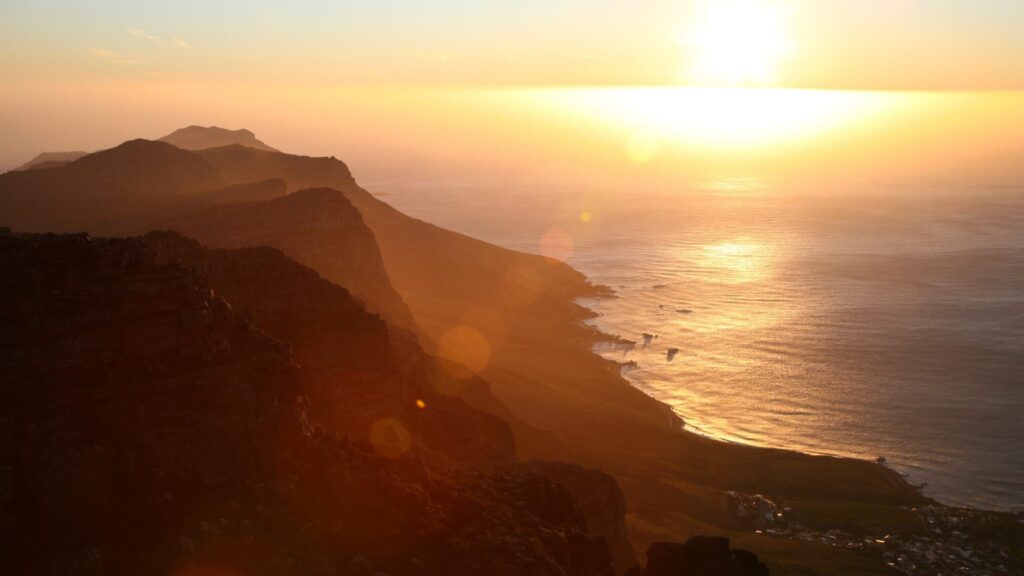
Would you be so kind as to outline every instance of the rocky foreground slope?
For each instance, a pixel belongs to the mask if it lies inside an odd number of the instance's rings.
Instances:
[[[0,234],[0,350],[0,565],[4,573],[45,574],[241,573],[246,574],[613,574],[612,557],[603,537],[590,534],[567,489],[539,474],[514,468],[471,471],[429,448],[431,438],[410,427],[403,451],[391,451],[402,439],[388,436],[377,442],[331,432],[318,424],[299,369],[286,345],[270,337],[209,287],[198,271],[159,255],[140,240],[103,240],[81,235],[49,236]],[[223,283],[253,271],[221,254],[203,266]],[[279,259],[279,254],[245,254],[239,260]],[[169,239],[148,239],[167,251]],[[254,318],[270,312],[250,309]],[[337,313],[352,312],[348,302]]]
[[[514,459],[515,448],[510,425],[494,415],[471,408],[458,398],[439,392],[445,374],[420,347],[412,334],[393,328],[368,310],[345,289],[326,280],[311,269],[296,262],[275,248],[209,249],[198,242],[174,232],[152,232],[141,238],[161,262],[181,264],[198,272],[235,312],[244,316],[270,336],[288,344],[301,373],[310,417],[329,432],[371,442],[375,423],[383,420],[392,421],[433,451],[458,460],[507,463]]]

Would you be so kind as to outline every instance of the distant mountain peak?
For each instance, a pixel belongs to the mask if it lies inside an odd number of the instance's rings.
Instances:
[[[232,130],[214,126],[205,127],[196,125],[192,125],[175,131],[159,140],[186,150],[201,150],[234,145],[238,145],[259,150],[277,152],[278,150],[257,139],[254,133],[247,129]]]
[[[42,152],[28,162],[16,168],[15,171],[34,169],[39,169],[60,166],[89,154],[83,151],[70,151],[68,152]]]

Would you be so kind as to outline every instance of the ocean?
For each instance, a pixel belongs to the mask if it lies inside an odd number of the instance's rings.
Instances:
[[[1024,190],[1009,188],[944,188],[932,186],[856,186],[839,191],[802,186],[799,191],[749,178],[727,178],[677,188],[635,189],[581,187],[509,178],[380,178],[361,179],[365,186],[405,213],[509,248],[559,257],[618,294],[616,298],[582,301],[597,314],[596,327],[634,343],[600,347],[597,352],[624,364],[624,374],[637,387],[672,406],[692,431],[726,441],[869,459],[881,458],[943,503],[993,509],[1024,509]]]

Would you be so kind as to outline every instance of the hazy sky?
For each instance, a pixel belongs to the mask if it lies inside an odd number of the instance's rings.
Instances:
[[[391,84],[675,84],[691,57],[686,39],[709,0],[464,0],[347,2],[335,0],[180,0],[173,2],[128,1],[4,0],[0,8],[0,81],[8,83],[66,81],[196,81]],[[800,87],[894,89],[969,89],[1024,88],[1024,0],[724,0],[768,7],[784,16],[784,31],[791,48],[778,74],[781,84]]]
[[[343,156],[363,175],[377,163],[389,170],[447,164],[463,172],[468,161],[508,160],[510,172],[545,163],[582,170],[623,161],[629,170],[670,174],[736,166],[862,174],[869,163],[889,169],[892,157],[913,153],[898,166],[948,167],[960,174],[991,175],[1016,162],[1023,147],[1024,94],[966,94],[970,91],[1024,90],[1024,0],[440,0],[432,1],[244,0],[108,1],[0,0],[0,170],[16,167],[43,150],[98,150],[135,137],[156,138],[187,124],[250,128],[271,144],[296,153]],[[740,95],[632,88],[591,94],[592,86],[673,86],[715,83],[722,78],[769,86],[862,90],[854,97],[837,92],[783,95],[746,90]],[[900,91],[957,91],[933,96]]]

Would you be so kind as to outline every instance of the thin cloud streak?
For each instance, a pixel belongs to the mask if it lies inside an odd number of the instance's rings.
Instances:
[[[150,41],[155,44],[164,45],[171,45],[179,48],[190,49],[194,47],[191,43],[179,37],[172,37],[168,39],[164,39],[157,35],[150,33],[143,29],[134,27],[126,29],[126,33],[132,36]]]
[[[91,48],[89,53],[105,61],[116,64],[129,65],[134,65],[138,64],[138,61],[122,57],[110,50],[103,48]]]
[[[159,42],[161,37],[147,33],[146,31],[139,28],[129,28],[125,30],[130,35],[148,40],[155,42]]]

